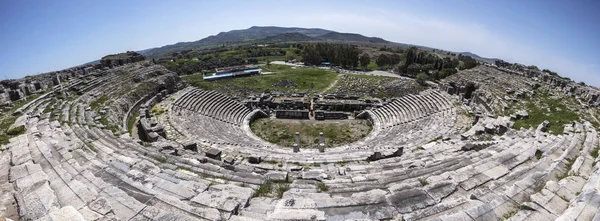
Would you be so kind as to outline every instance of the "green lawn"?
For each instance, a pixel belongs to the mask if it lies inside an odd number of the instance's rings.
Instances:
[[[216,90],[232,96],[246,96],[249,94],[261,93],[267,91],[283,91],[315,92],[327,88],[335,79],[337,75],[335,72],[329,70],[302,68],[293,69],[289,66],[277,65],[264,66],[264,72],[271,71],[276,72],[276,74],[245,77],[212,81],[204,81],[202,75],[190,75],[181,77],[186,81],[199,88],[209,90]],[[288,87],[283,87],[279,85],[273,86],[283,81],[291,81],[296,86]]]

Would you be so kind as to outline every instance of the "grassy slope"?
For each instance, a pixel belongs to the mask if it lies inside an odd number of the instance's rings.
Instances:
[[[522,120],[516,120],[514,127],[516,129],[534,127],[536,127],[544,121],[547,120],[550,122],[549,131],[554,134],[559,134],[563,133],[563,125],[573,123],[571,122],[580,120],[581,115],[575,110],[569,108],[579,106],[573,97],[566,96],[560,97],[552,97],[545,94],[541,94],[535,98],[527,98],[523,104],[518,104],[518,108],[513,109],[515,110],[524,109],[528,112],[529,118]]]
[[[15,111],[24,105],[32,101],[41,96],[41,94],[30,95],[26,100],[18,101],[13,103],[14,106],[9,109],[3,110],[0,114],[0,145],[8,143],[9,139],[18,135],[25,131],[21,131],[15,134],[14,131],[9,134],[8,128],[14,123],[18,116],[12,116],[13,112]],[[51,91],[50,88],[43,93],[47,93]]]

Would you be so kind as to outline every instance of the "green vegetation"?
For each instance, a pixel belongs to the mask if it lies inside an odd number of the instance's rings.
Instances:
[[[280,199],[281,199],[284,193],[290,189],[290,185],[288,183],[280,182],[275,182],[270,180],[266,180],[265,183],[264,183],[260,185],[258,190],[255,192],[254,197],[269,197],[274,195],[276,197]]]
[[[84,143],[88,149],[95,153],[96,153],[98,152],[96,148],[89,142],[88,141],[84,141]]]
[[[319,69],[299,68],[293,69],[276,65],[271,65],[264,69],[272,70],[286,70],[284,71],[277,71],[277,74],[228,79],[213,81],[204,81],[202,75],[196,75],[184,76],[183,79],[195,86],[202,89],[212,90],[216,90],[226,94],[232,95],[245,96],[258,93],[273,91],[320,91],[328,87],[335,79],[337,75],[334,71]],[[283,82],[292,82],[291,86],[286,86],[289,84],[280,84]]]
[[[36,99],[42,95],[40,94],[30,95],[27,99],[23,100],[21,100],[14,102],[13,103],[13,107],[9,110],[5,112],[7,113],[11,113],[11,115],[15,111],[22,107],[26,104]]]
[[[420,146],[416,147],[416,148],[411,151],[413,152],[417,152],[425,149],[421,146]]]
[[[294,136],[295,132],[300,132],[300,142],[302,148],[314,148],[318,147],[319,139],[319,133],[323,132],[326,147],[331,147],[351,143],[359,140],[365,137],[371,131],[372,127],[369,121],[363,120],[318,121],[300,121],[263,118],[254,121],[250,126],[253,132],[259,137],[269,142],[285,146],[292,146],[294,142]]]
[[[574,165],[575,159],[568,158],[564,160],[568,161],[565,164],[565,171],[564,173],[555,175],[556,179],[559,181],[569,176],[569,171],[571,170],[573,163]]]
[[[504,220],[508,219],[512,217],[518,213],[518,210],[510,210],[509,212],[503,215],[503,220]]]
[[[435,142],[436,142],[443,139],[445,137],[441,136],[439,136],[435,138],[428,143]]]
[[[133,129],[136,124],[139,117],[139,113],[136,111],[134,111],[134,112],[130,118],[129,117],[128,126],[128,131],[132,136]]]
[[[421,85],[426,85],[426,81],[430,79],[429,78],[427,74],[423,73],[419,73],[418,75],[417,73],[416,79],[417,83],[419,83]]]
[[[492,141],[493,139],[493,135],[491,134],[483,133],[485,134],[478,135],[473,138],[474,141]]]
[[[318,182],[316,185],[316,188],[318,192],[327,192],[329,190],[329,186],[326,184],[322,182]]]
[[[271,193],[273,188],[273,184],[271,180],[267,180],[266,182],[261,185],[260,185],[258,190],[255,192],[254,197],[266,197]]]
[[[423,73],[427,75],[428,79],[433,80],[440,80],[453,74],[457,73],[456,67],[458,69],[461,59],[465,65],[464,61],[469,60],[469,66],[464,66],[461,68],[467,69],[473,67],[478,63],[471,64],[471,57],[467,56],[460,56],[459,58],[447,57],[442,58],[434,53],[428,53],[427,51],[421,50],[415,47],[411,47],[405,52],[404,60],[398,68],[399,73],[415,76],[420,73]]]
[[[275,160],[266,160],[262,162],[265,162],[263,163],[272,164],[278,164],[279,162]]]
[[[110,98],[106,96],[103,96],[94,101],[90,103],[90,108],[96,110],[100,108],[101,104],[102,104],[108,100]]]
[[[536,159],[539,159],[537,160],[541,159],[543,152],[538,150],[538,151],[535,152],[535,155]]]
[[[375,60],[375,64],[376,63],[378,67],[383,68],[390,65],[391,63],[389,56],[385,54],[380,54],[382,55],[377,56]]]
[[[260,62],[266,62],[276,60],[283,60],[287,58],[294,57],[301,60],[302,44],[273,44],[268,46],[248,45],[244,45],[224,47],[201,48],[194,50],[185,50],[173,53],[169,56],[159,59],[158,63],[163,65],[168,69],[182,75],[188,75],[198,73],[206,74],[207,73],[213,73],[215,68],[242,65],[254,65]]]
[[[374,62],[376,61],[371,60],[367,67],[368,70],[374,71],[378,69],[378,67],[376,63]]]
[[[576,106],[576,101],[571,97],[551,97],[546,94],[541,94],[538,99],[526,98],[525,101],[524,107],[529,116],[527,119],[517,120],[514,125],[515,129],[534,127],[536,127],[546,120],[550,122],[548,129],[549,132],[556,135],[563,133],[564,127],[563,125],[571,123],[580,119],[580,115],[575,111],[570,109],[569,106]]]
[[[319,65],[323,62],[328,62],[339,65],[344,68],[354,68],[358,67],[359,61],[359,55],[361,51],[354,45],[340,44],[316,43],[318,44],[308,44],[304,45],[303,55],[304,63],[311,65]]]
[[[44,107],[43,113],[51,113],[52,111],[52,106],[55,104],[56,100],[52,99],[54,100],[49,101],[45,108]]]
[[[15,127],[6,131],[6,135],[12,136],[16,136],[24,133],[26,130],[24,125],[20,125],[20,126]]]
[[[3,119],[0,122],[0,131],[0,145],[6,144],[9,143],[9,139],[14,136],[6,134],[6,130],[13,124],[16,118],[17,117],[8,117]]]
[[[429,184],[427,180],[423,178],[418,178],[418,180],[422,186],[425,186]]]
[[[600,150],[600,146],[599,146],[595,148],[591,151],[590,155],[595,159],[598,158]]]
[[[156,105],[151,108],[152,115],[153,114],[155,116],[160,115],[168,111],[167,108],[161,105]]]
[[[541,191],[545,186],[545,182],[546,181],[541,180],[537,181],[534,185],[534,193],[537,193]]]
[[[290,185],[286,183],[280,183],[276,189],[276,192],[277,198],[281,199],[282,198],[284,193],[290,189]]]
[[[155,157],[151,157],[154,159],[159,162],[164,164],[168,162],[166,157],[161,156],[157,156]]]
[[[399,79],[394,77],[372,75],[354,74],[348,74],[342,76],[335,86],[325,93],[352,94],[365,94],[365,97],[387,98],[394,97],[400,97],[412,93],[417,93],[428,88],[425,86],[419,85],[416,81],[412,80]],[[358,88],[351,83],[355,82],[360,79],[361,88]]]
[[[371,59],[369,55],[365,53],[366,54],[362,54],[359,58],[360,65],[363,70],[367,70],[369,66],[371,63]]]
[[[519,210],[525,210],[532,211],[536,211],[535,209],[526,205],[520,205],[519,208]]]
[[[22,127],[13,128],[13,130],[8,130],[10,126],[14,124],[17,119],[19,115],[13,116],[13,113],[18,109],[39,97],[41,95],[33,95],[25,100],[19,101],[13,103],[13,107],[0,113],[0,145],[9,143],[9,139],[24,133],[26,128]]]
[[[542,71],[547,73],[553,76],[566,80],[570,81],[571,79],[567,77],[563,77],[559,75],[559,74],[553,71],[551,71],[548,69],[543,69]]]
[[[270,72],[276,72],[278,73],[284,71],[289,71],[293,70],[292,66],[286,65],[267,65],[262,67],[263,71]]]
[[[115,136],[119,136],[119,130],[118,126],[111,124],[105,116],[101,116],[100,121],[104,126],[106,130],[107,129],[110,130]]]

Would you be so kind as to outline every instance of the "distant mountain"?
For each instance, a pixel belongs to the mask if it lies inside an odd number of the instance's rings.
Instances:
[[[476,60],[489,63],[493,63],[500,59],[494,58],[488,58],[482,57],[476,54],[469,52],[460,52],[456,54],[460,54],[465,56],[469,56]]]
[[[353,42],[376,43],[391,43],[383,39],[374,37],[367,37],[359,34],[347,33],[340,33],[328,30],[315,28],[280,27],[268,26],[264,27],[258,26],[254,26],[247,29],[224,32],[201,39],[197,41],[189,42],[182,42],[166,46],[138,51],[138,53],[147,56],[158,57],[172,53],[177,51],[193,49],[216,45],[238,43],[258,43],[263,42],[267,43],[282,42],[307,41],[342,41]]]
[[[292,32],[294,33],[286,33],[273,36],[265,37],[267,38],[260,39],[257,41],[262,41],[270,43],[279,42],[284,42],[305,41],[309,41],[317,39],[297,32]]]
[[[166,54],[182,50],[198,48],[207,46],[231,43],[239,43],[253,40],[262,39],[287,33],[299,33],[306,36],[313,37],[323,35],[333,31],[315,28],[277,27],[269,26],[264,27],[254,26],[247,29],[239,30],[234,30],[226,32],[222,32],[216,35],[209,36],[200,40],[191,42],[182,42],[171,45],[164,46],[156,48],[148,49],[138,52],[147,56],[159,56],[162,54]]]
[[[367,37],[359,34],[347,33],[330,32],[330,33],[325,34],[317,37],[320,39],[326,40],[330,40],[351,41],[358,42],[381,43],[390,43],[390,42],[378,37]]]

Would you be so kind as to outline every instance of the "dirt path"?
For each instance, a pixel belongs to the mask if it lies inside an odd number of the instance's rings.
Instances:
[[[339,80],[342,74],[338,74],[335,81],[331,83],[328,87],[319,92],[320,94],[324,94],[325,93],[337,85],[337,83]]]

